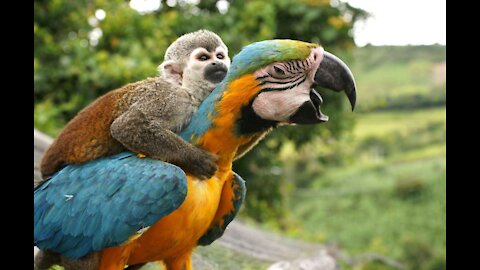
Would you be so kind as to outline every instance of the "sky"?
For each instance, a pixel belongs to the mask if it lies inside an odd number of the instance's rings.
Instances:
[[[354,35],[356,46],[363,46],[369,43],[375,45],[409,45],[432,44],[437,43],[446,45],[446,0],[344,0],[353,6],[361,8],[371,13],[372,17],[364,23],[356,23],[354,30]]]

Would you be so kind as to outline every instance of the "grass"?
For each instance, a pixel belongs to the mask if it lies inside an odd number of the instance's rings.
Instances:
[[[420,108],[428,106],[444,105],[446,101],[445,95],[446,91],[445,48],[441,46],[421,47],[387,47],[370,47],[358,48],[354,51],[355,61],[352,65],[352,70],[356,78],[358,93],[358,111],[368,111],[374,109],[413,108]]]
[[[445,260],[446,214],[446,181],[445,177],[446,165],[445,157],[436,157],[425,160],[419,160],[400,163],[396,162],[387,162],[374,166],[358,166],[342,173],[334,172],[316,181],[323,182],[317,188],[306,191],[299,191],[295,193],[291,212],[295,219],[301,220],[302,238],[327,243],[337,243],[341,249],[353,255],[369,252],[375,252],[398,260],[406,264],[424,267],[433,260]],[[407,258],[407,251],[413,245],[424,247],[424,253],[428,253],[428,259],[415,264],[417,258]]]
[[[445,144],[446,136],[446,107],[440,107],[438,108],[430,108],[418,110],[399,110],[385,111],[370,113],[362,113],[357,116],[357,125],[353,133],[353,147],[356,147],[356,159],[367,163],[385,159],[393,161],[413,161],[417,159],[423,159],[431,157],[442,156],[446,155],[446,148]]]
[[[356,139],[361,140],[371,136],[387,136],[393,132],[398,133],[406,133],[413,129],[427,126],[433,123],[441,123],[445,125],[446,119],[446,107],[437,107],[435,108],[431,108],[419,110],[396,110],[371,113],[361,113],[356,115],[356,127],[354,130],[354,135]]]

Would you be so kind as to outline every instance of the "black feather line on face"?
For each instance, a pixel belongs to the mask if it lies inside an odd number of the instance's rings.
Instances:
[[[266,78],[270,77],[269,73],[268,75],[260,76],[261,77],[256,77],[257,80]]]
[[[290,73],[294,73],[293,72],[292,66],[290,62],[288,62],[286,63],[287,67],[287,69]]]
[[[256,97],[256,95],[247,106],[242,107],[241,112],[240,118],[236,121],[236,135],[244,135],[251,134],[268,130],[273,127],[277,126],[279,122],[278,121],[266,120],[261,118],[254,112],[253,107],[253,102]]]
[[[294,88],[298,86],[304,82],[305,82],[306,78],[306,76],[304,76],[302,80],[299,82],[295,84],[289,86],[276,88],[265,88],[261,90],[261,92],[276,91],[281,91],[288,90]]]
[[[281,84],[279,85],[288,84],[293,84],[297,82],[297,81],[302,79],[302,78],[306,79],[304,78],[306,77],[298,76],[299,77],[292,81],[271,81],[267,80],[263,81],[262,82],[258,84],[260,86],[268,83],[275,84]],[[291,76],[293,77],[291,77],[285,79],[293,78],[296,76]]]

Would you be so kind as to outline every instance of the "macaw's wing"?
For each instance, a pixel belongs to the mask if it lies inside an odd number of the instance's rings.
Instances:
[[[138,231],[153,224],[179,207],[185,199],[187,191],[186,174],[178,167],[171,164],[146,158],[138,158],[134,153],[126,152],[114,156],[103,158],[80,165],[69,165],[57,173],[34,192],[34,242],[39,248],[58,252],[65,256],[72,258],[79,258],[93,251],[97,251],[108,247],[117,246],[126,241]]]
[[[237,174],[233,172],[231,181],[226,183],[222,191],[222,197],[220,203],[219,209],[217,212],[215,219],[213,223],[209,229],[198,241],[198,245],[210,245],[214,241],[222,236],[226,228],[230,222],[234,219],[240,208],[243,203],[245,197],[246,191],[245,181]]]

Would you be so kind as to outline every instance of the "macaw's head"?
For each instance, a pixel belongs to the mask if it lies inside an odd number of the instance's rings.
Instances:
[[[243,134],[255,132],[279,124],[314,124],[328,121],[328,117],[321,112],[322,97],[314,88],[319,86],[339,92],[345,91],[353,110],[356,100],[356,88],[353,76],[348,67],[337,57],[327,52],[320,46],[315,44],[292,40],[268,40],[251,44],[243,48],[241,52],[234,57],[229,71],[224,81],[228,86],[222,99],[228,99],[228,95],[237,102],[241,102],[242,106],[237,125],[237,131]]]

